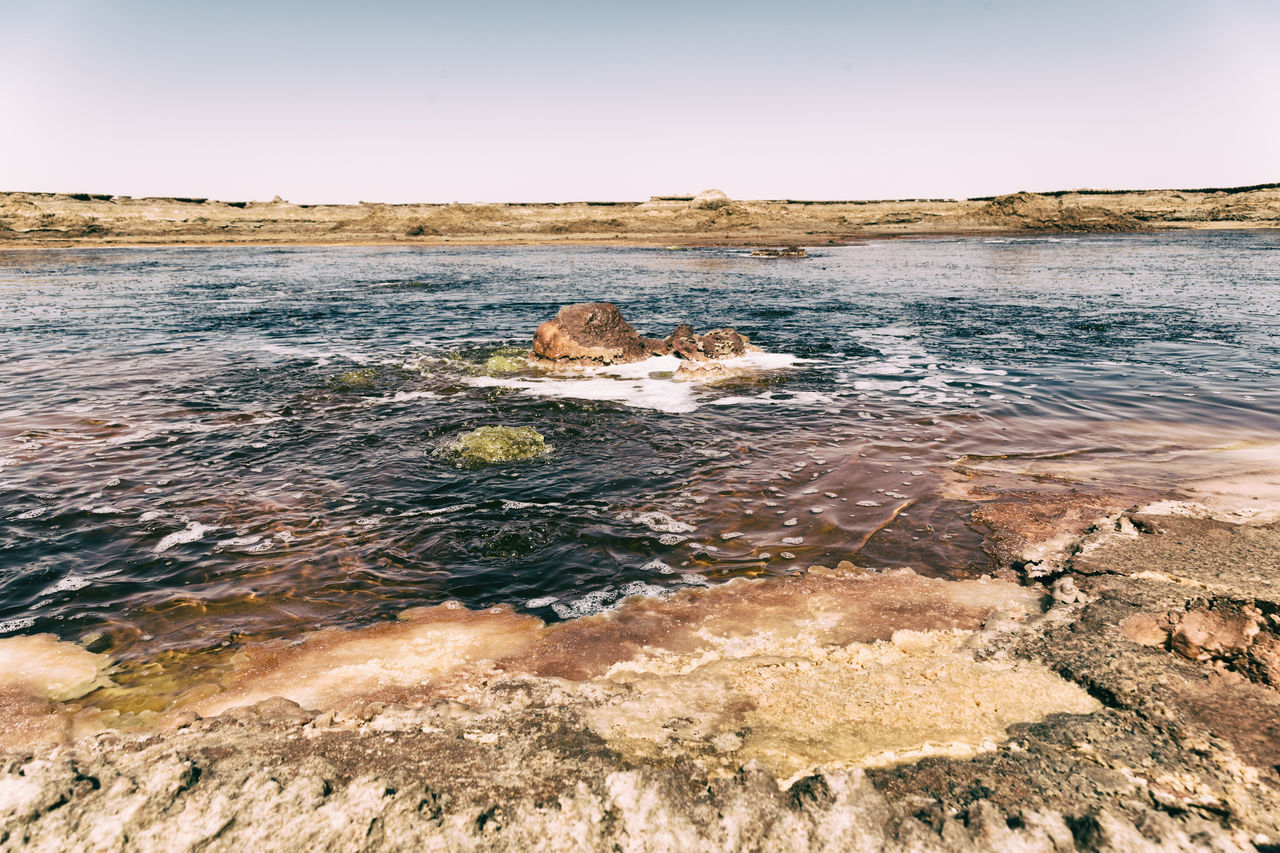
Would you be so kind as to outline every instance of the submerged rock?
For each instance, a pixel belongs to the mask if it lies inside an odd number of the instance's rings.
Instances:
[[[750,253],[751,257],[768,258],[803,258],[807,257],[807,251],[803,248],[796,245],[790,245],[782,248],[770,248],[758,249]]]
[[[526,351],[513,347],[503,347],[488,356],[483,365],[483,372],[489,375],[501,375],[516,372],[529,366]]]
[[[549,454],[553,448],[545,443],[544,437],[531,427],[485,426],[464,434],[449,446],[449,450],[470,464],[486,464],[536,458]]]
[[[371,387],[377,378],[377,368],[358,368],[345,371],[334,376],[329,380],[331,385],[339,389],[359,389]]]
[[[638,361],[651,356],[673,354],[687,361],[705,361],[739,356],[755,349],[743,335],[728,327],[698,335],[688,324],[681,324],[665,339],[642,337],[622,316],[617,306],[611,303],[582,303],[562,307],[556,318],[540,325],[534,336],[532,355],[535,361],[573,366],[623,364]]]

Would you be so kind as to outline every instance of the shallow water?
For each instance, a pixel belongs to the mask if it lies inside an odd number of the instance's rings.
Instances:
[[[958,456],[1024,461],[1067,457],[1099,471],[1139,467],[1153,488],[1176,481],[1178,452],[1280,435],[1280,235],[1227,233],[1072,238],[884,241],[815,251],[807,261],[750,259],[743,250],[618,248],[262,248],[78,250],[0,253],[0,636],[48,631],[124,658],[374,623],[410,607],[456,600],[476,609],[504,603],[549,621],[595,612],[625,597],[845,560],[955,578],[990,570],[980,531],[946,485]],[[566,302],[613,300],[642,333],[666,335],[677,323],[736,327],[775,357],[719,385],[676,382],[665,364],[584,378],[502,373],[488,357],[527,346],[534,328]],[[490,466],[464,466],[445,450],[464,431],[491,424],[535,427],[555,450],[545,458]]]

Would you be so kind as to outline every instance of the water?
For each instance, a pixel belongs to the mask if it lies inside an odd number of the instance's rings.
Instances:
[[[1145,462],[1157,475],[1179,449],[1280,433],[1280,236],[1261,232],[1069,238],[892,240],[816,251],[805,261],[750,259],[743,250],[560,247],[111,249],[0,253],[0,636],[48,631],[122,658],[232,646],[248,638],[293,637],[320,627],[369,625],[410,607],[456,600],[473,609],[505,603],[549,621],[610,607],[624,596],[716,583],[731,577],[787,574],[812,563],[910,566],[925,574],[962,578],[991,570],[981,530],[947,488],[957,459],[1077,457],[1107,467]],[[527,347],[535,327],[567,302],[613,300],[641,333],[663,335],[682,320],[701,330],[730,324],[777,358],[724,384],[687,384],[650,371],[567,381],[526,370],[510,375],[485,367],[490,355]],[[487,424],[536,427],[555,451],[541,460],[468,468],[445,450],[463,431]]]

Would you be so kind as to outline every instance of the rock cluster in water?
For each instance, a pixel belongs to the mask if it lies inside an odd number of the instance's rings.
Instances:
[[[681,324],[665,339],[643,337],[624,319],[616,305],[606,302],[574,304],[562,307],[555,318],[540,325],[534,336],[532,357],[535,362],[582,366],[631,363],[651,356],[674,355],[688,362],[707,362],[742,355],[749,351],[757,351],[745,337],[732,328],[720,328],[699,336],[689,325]]]
[[[808,257],[807,251],[803,248],[796,245],[791,245],[781,248],[762,248],[751,252],[751,257],[766,258],[803,258]]]

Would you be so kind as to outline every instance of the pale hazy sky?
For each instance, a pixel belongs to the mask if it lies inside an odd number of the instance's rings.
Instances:
[[[297,202],[631,199],[717,187],[738,198],[826,198],[965,197],[1026,189],[1226,186],[1280,181],[1280,0],[1077,0],[1071,3],[1001,0],[722,2],[575,2],[395,2],[112,0],[0,0],[0,189],[268,199],[277,194]]]

